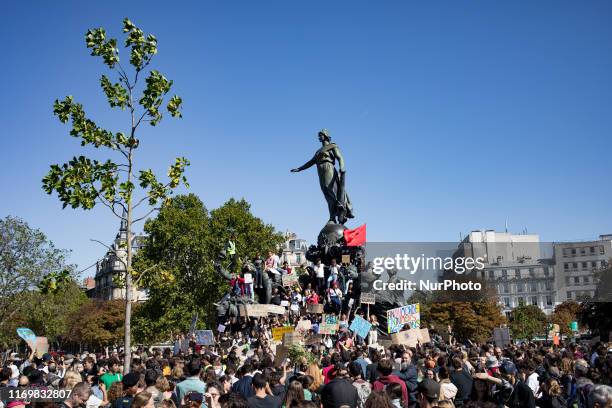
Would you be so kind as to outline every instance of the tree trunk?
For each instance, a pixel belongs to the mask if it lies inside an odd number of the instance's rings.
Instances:
[[[125,287],[126,287],[125,308],[124,339],[124,375],[130,372],[131,362],[131,320],[132,298],[132,278],[131,274],[132,252],[132,202],[131,195],[127,202],[127,226],[126,230],[127,248],[126,272]],[[128,182],[131,181],[132,174],[131,151],[129,157]]]

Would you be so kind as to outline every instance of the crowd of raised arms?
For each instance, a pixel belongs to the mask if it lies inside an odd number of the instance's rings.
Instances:
[[[311,270],[308,280],[291,289],[275,290],[272,303],[288,305],[286,314],[263,317],[240,317],[222,322],[221,332],[216,331],[214,345],[199,346],[193,336],[177,341],[174,348],[140,347],[132,352],[130,373],[123,375],[124,350],[108,347],[97,353],[84,352],[80,355],[57,353],[9,354],[0,371],[0,388],[71,390],[70,396],[60,401],[47,402],[6,399],[1,391],[0,408],[49,408],[53,407],[172,408],[184,407],[193,408],[427,408],[432,407],[455,408],[534,408],[597,408],[612,407],[612,345],[599,342],[576,343],[567,340],[555,345],[545,342],[525,342],[498,347],[491,343],[460,342],[450,341],[432,333],[430,342],[410,347],[404,344],[391,344],[381,341],[376,317],[353,297],[352,282],[343,275],[342,266],[330,265],[324,275],[318,261]],[[296,327],[299,320],[309,320],[308,329],[301,333],[304,344],[299,346],[303,352],[278,359],[279,342],[273,339],[272,328],[284,326]],[[333,334],[317,335],[323,314],[308,313],[307,304],[323,303],[325,312],[338,315],[338,330]],[[365,339],[349,330],[350,321],[356,314],[374,324]],[[251,289],[239,287],[252,281],[244,278],[231,284],[248,295]],[[285,265],[281,273],[292,273]]]

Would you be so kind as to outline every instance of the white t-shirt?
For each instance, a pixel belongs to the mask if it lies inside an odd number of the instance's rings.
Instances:
[[[322,264],[318,266],[315,266],[316,276],[318,278],[324,278],[324,267],[326,267]]]

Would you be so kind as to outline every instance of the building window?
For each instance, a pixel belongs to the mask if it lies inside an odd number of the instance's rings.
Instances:
[[[552,300],[552,296],[551,295],[547,295],[546,298],[546,304],[547,306],[551,306],[553,304]]]
[[[550,291],[552,287],[551,283],[550,281],[546,281],[545,284],[545,289],[546,291]]]
[[[545,267],[544,270],[544,276],[548,277],[550,274],[550,267]]]
[[[587,269],[588,267],[588,262],[582,262],[582,269]]]
[[[572,291],[568,291],[567,294],[568,299],[573,299],[573,293]]]
[[[507,270],[502,270],[502,276],[503,278],[507,278]]]
[[[529,268],[529,276],[533,278],[534,276],[535,278],[535,272],[534,268]]]
[[[572,248],[571,251],[572,256],[575,256],[576,254],[576,249],[574,248]]]
[[[574,270],[577,270],[578,268],[578,263],[574,262],[573,264],[572,262],[572,266]]]
[[[593,247],[590,247],[590,253],[593,254],[595,253],[595,247],[591,246]]]
[[[531,304],[537,306],[538,304],[538,300],[537,296],[533,296],[531,300]]]
[[[506,308],[509,308],[510,306],[510,299],[508,297],[504,297],[504,304]]]
[[[583,279],[584,279],[584,283],[586,284],[590,283],[590,279],[589,276],[584,276]]]
[[[301,255],[299,252],[297,255],[296,253],[296,262],[297,264],[301,264],[302,260]]]
[[[586,255],[586,247],[585,249],[584,247],[580,249],[581,256],[582,255]]]
[[[537,292],[537,283],[533,282],[531,284],[531,292]]]
[[[524,282],[518,282],[517,285],[517,292],[524,292]]]
[[[604,253],[604,248],[603,246],[599,246],[600,254],[603,255]]]
[[[574,284],[579,284],[579,277],[577,276],[575,277],[574,278]]]
[[[564,268],[565,270],[569,270],[569,264],[568,263],[564,263]]]

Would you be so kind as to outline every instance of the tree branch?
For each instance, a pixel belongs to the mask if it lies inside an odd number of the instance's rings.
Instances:
[[[133,224],[142,220],[146,218],[152,213],[155,211],[161,209],[157,207],[153,208],[152,208],[148,213],[141,217],[136,219],[132,222]]]

